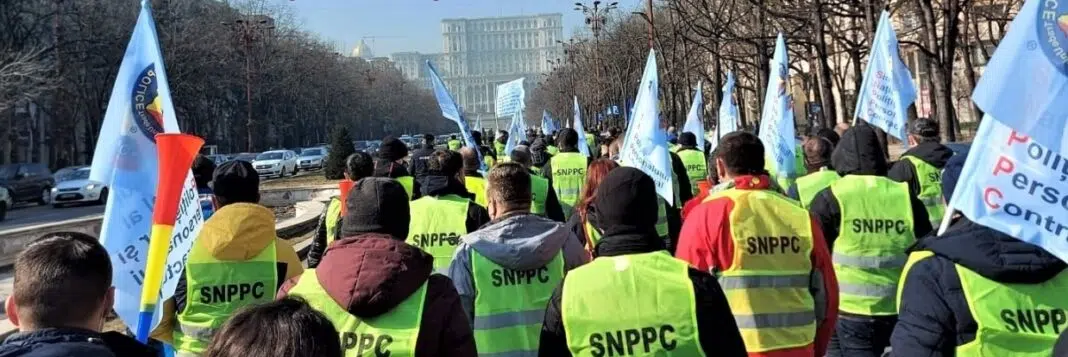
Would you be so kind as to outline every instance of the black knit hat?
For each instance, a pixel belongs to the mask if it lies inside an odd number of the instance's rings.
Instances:
[[[346,211],[342,221],[341,237],[350,237],[366,233],[378,233],[387,234],[399,240],[403,240],[407,238],[410,220],[409,199],[405,190],[398,182],[392,179],[376,177],[371,177],[358,180],[345,199]]]
[[[408,156],[408,146],[401,141],[391,136],[384,139],[377,153],[378,157],[390,161],[395,161],[400,160]]]
[[[689,132],[684,132],[678,136],[678,144],[682,146],[694,147],[697,145],[696,134]]]
[[[605,237],[622,234],[646,234],[651,237],[657,237],[655,227],[658,217],[658,202],[653,179],[638,169],[629,167],[620,167],[611,171],[602,181],[595,192],[596,224],[603,231]]]
[[[939,137],[939,126],[934,120],[925,118],[920,118],[913,121],[909,129],[909,133],[920,137],[929,138]]]
[[[259,203],[259,188],[260,180],[259,175],[250,162],[239,160],[233,160],[225,163],[217,167],[213,177],[214,193],[217,199],[223,204],[236,203],[240,202],[247,203]]]

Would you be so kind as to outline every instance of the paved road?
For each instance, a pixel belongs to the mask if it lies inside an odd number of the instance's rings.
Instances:
[[[0,222],[0,231],[31,226],[39,224],[63,221],[103,213],[104,209],[104,205],[87,204],[83,206],[70,206],[63,208],[55,208],[49,205],[45,206],[33,204],[20,204],[7,213],[6,221]]]

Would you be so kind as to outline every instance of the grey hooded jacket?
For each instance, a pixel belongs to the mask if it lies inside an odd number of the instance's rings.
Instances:
[[[473,249],[495,263],[508,269],[519,270],[535,269],[546,266],[562,249],[565,273],[589,261],[588,256],[580,242],[570,238],[569,234],[562,224],[539,216],[527,213],[516,213],[499,217],[480,229],[463,236],[447,272],[460,296],[462,305],[471,322],[474,321],[474,303],[477,292],[474,286],[471,262],[471,250]]]

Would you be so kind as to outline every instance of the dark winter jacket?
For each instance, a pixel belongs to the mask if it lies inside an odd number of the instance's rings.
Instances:
[[[1019,240],[995,230],[962,218],[941,236],[929,236],[918,242],[910,251],[929,251],[934,255],[915,262],[904,278],[899,318],[891,339],[893,356],[908,357],[931,357],[954,356],[956,347],[975,340],[977,324],[967,305],[955,264],[959,264],[989,279],[1005,284],[1035,284],[1044,282],[1054,277],[1066,268],[1066,263],[1039,247]]]
[[[410,153],[410,170],[413,177],[417,178],[425,176],[427,173],[427,159],[435,152],[435,148],[431,145],[426,145],[424,144]]]
[[[337,221],[334,234],[336,239],[341,226],[342,218],[340,215],[333,217],[328,217],[331,205],[338,205],[342,204],[339,198],[335,196],[325,206],[319,217],[315,233],[312,239],[312,244],[308,251],[307,260],[307,267],[313,269],[317,267],[329,243],[328,238],[327,220],[332,219]]]
[[[939,143],[923,143],[906,151],[902,156],[909,156],[917,158],[935,167],[940,170],[945,167],[946,163],[954,154],[951,149]],[[917,176],[917,172],[915,167],[911,161],[902,158],[893,165],[889,171],[887,177],[896,181],[908,183],[911,194],[915,196],[919,195],[921,188]]]
[[[373,173],[374,177],[396,178],[408,176],[413,176],[413,187],[412,196],[410,200],[414,200],[420,198],[422,192],[420,180],[416,178],[409,172],[407,167],[403,164],[379,158],[375,158],[375,167]]]
[[[668,228],[670,244],[668,250],[674,255],[675,249],[678,245],[679,236],[682,226],[681,209],[685,203],[690,200],[693,196],[691,188],[691,183],[684,164],[679,156],[673,152],[669,152],[672,162],[672,170],[678,182],[678,202],[667,206],[665,211],[668,224]]]
[[[70,328],[54,328],[22,333],[17,333],[7,338],[0,347],[0,357],[154,357],[157,353],[151,348],[123,334],[116,332],[97,333],[93,331]]]
[[[415,348],[415,356],[453,356],[472,357],[477,355],[472,331],[467,318],[464,314],[460,299],[450,279],[442,275],[432,274],[432,257],[418,248],[385,234],[369,233],[340,240],[330,247],[316,271],[319,282],[330,296],[351,314],[363,318],[377,317],[390,311],[414,293],[426,282],[427,288],[420,329]],[[286,282],[279,293],[279,297],[285,296],[301,277],[297,277]]]
[[[470,200],[468,207],[468,211],[466,221],[466,226],[467,232],[473,232],[490,221],[488,211],[474,202],[475,195],[469,192],[465,186],[458,179],[443,176],[433,175],[427,175],[418,181],[422,190],[422,195],[435,197],[453,194]]]

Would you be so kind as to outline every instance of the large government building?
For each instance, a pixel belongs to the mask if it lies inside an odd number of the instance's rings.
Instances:
[[[429,77],[425,68],[425,61],[430,60],[436,67],[455,98],[463,108],[470,121],[481,115],[485,127],[493,127],[496,86],[523,77],[528,91],[534,87],[539,75],[551,71],[551,61],[562,57],[562,47],[555,43],[563,40],[562,13],[525,16],[501,17],[470,19],[446,19],[441,22],[442,38],[442,52],[433,54],[414,52],[392,53],[391,59],[407,78],[417,81],[430,88]],[[501,118],[502,129],[508,119]]]

